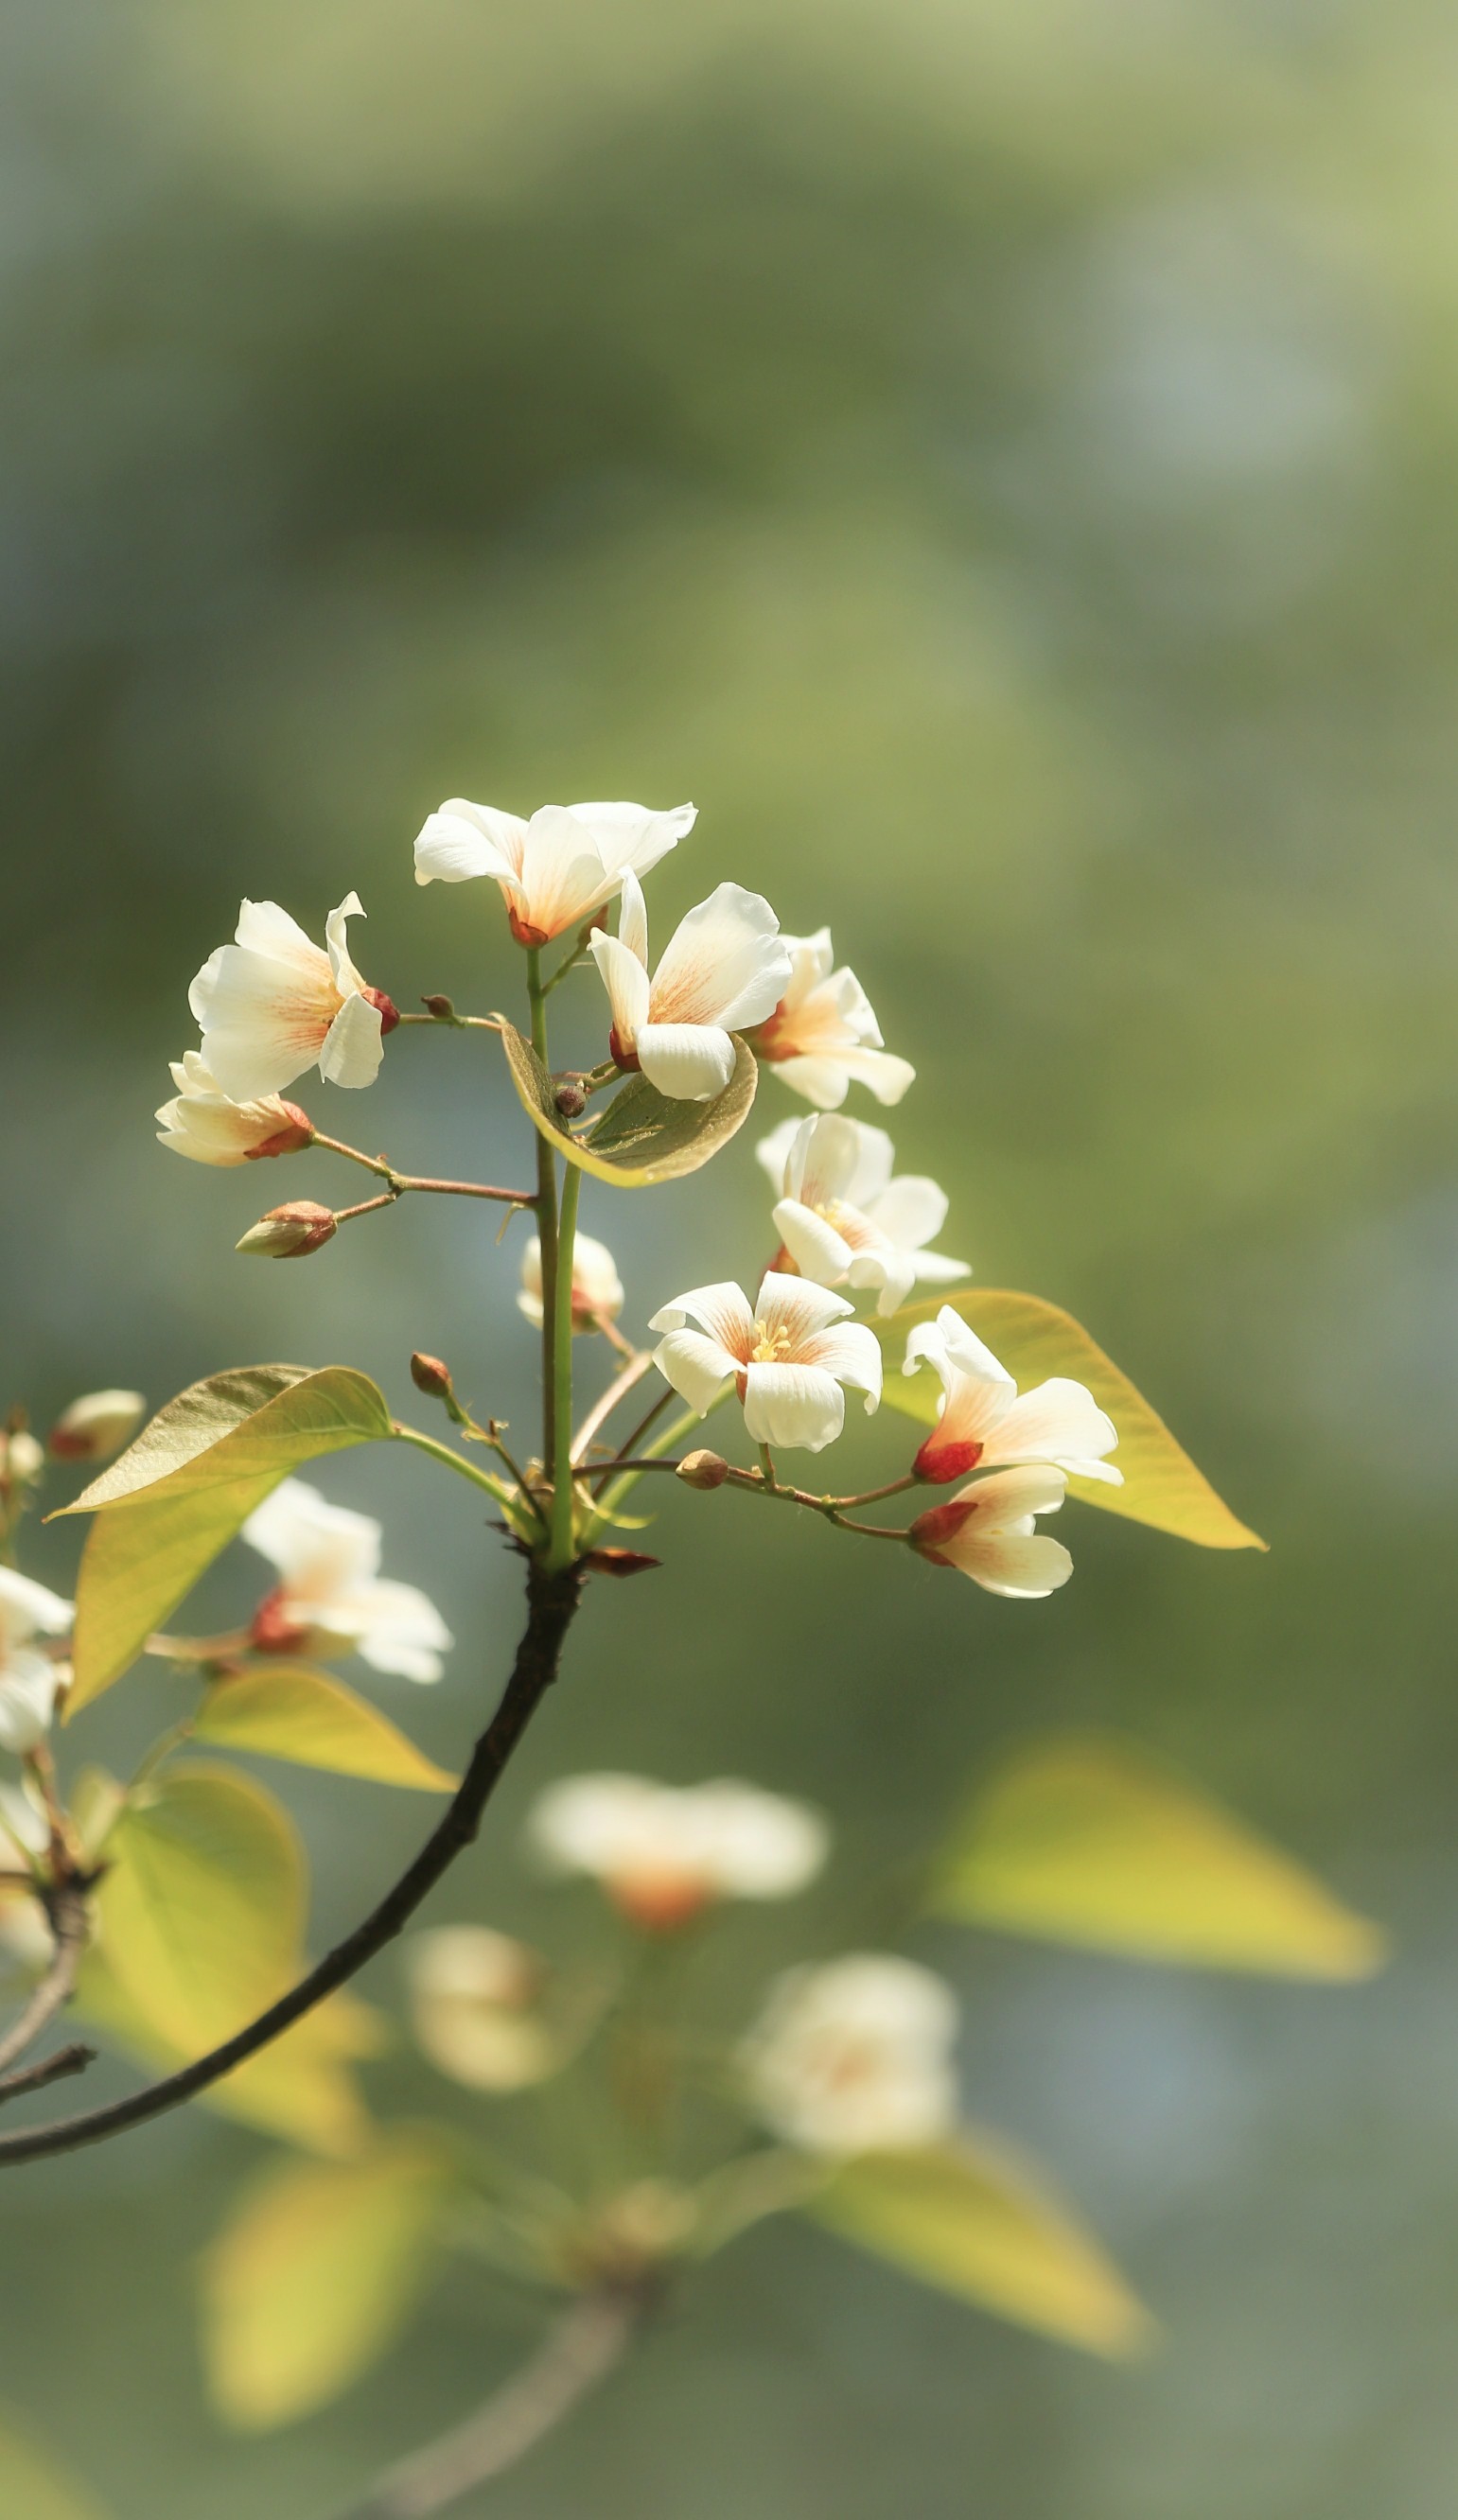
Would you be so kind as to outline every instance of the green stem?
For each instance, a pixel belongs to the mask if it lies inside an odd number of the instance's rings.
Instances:
[[[520,1498],[494,1475],[479,1468],[447,1446],[396,1420],[393,1425],[394,1436],[452,1468],[456,1473],[488,1494],[511,1514],[519,1512],[523,1507],[530,1507],[531,1499],[524,1489]]]
[[[558,1343],[556,1323],[558,1267],[557,1177],[555,1156],[549,1142],[538,1132],[536,1136],[537,1177],[537,1216],[540,1247],[543,1319],[543,1459],[547,1481],[555,1483],[557,1416],[556,1397]],[[527,976],[532,1049],[544,1067],[548,1065],[548,1042],[544,988],[541,980],[540,949],[527,949]]]
[[[564,1170],[559,1224],[554,1335],[557,1354],[554,1387],[553,1458],[556,1467],[553,1494],[549,1571],[559,1571],[570,1564],[573,1556],[573,1468],[571,1461],[571,1372],[573,1251],[581,1175],[578,1166],[569,1163]]]
[[[580,1542],[584,1551],[594,1545],[601,1532],[610,1526],[614,1514],[622,1501],[631,1491],[642,1471],[641,1465],[616,1476],[599,1495],[593,1520]],[[672,1449],[680,1439],[699,1424],[699,1414],[690,1408],[671,1420],[645,1448],[643,1459],[651,1466],[657,1466],[657,1457]]]

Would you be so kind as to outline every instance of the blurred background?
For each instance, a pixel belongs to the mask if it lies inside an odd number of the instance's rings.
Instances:
[[[411,1346],[443,1352],[472,1400],[525,1419],[533,1352],[492,1219],[404,1208],[293,1271],[234,1262],[233,1239],[276,1196],[358,1194],[325,1156],[264,1182],[182,1165],[153,1143],[192,974],[251,896],[279,898],[312,930],[357,885],[359,963],[404,1006],[434,989],[486,1009],[520,985],[492,888],[415,890],[409,844],[438,799],[696,798],[700,827],[655,880],[658,930],[725,876],[767,891],[792,931],[828,921],[922,1082],[895,1120],[900,1158],[953,1189],[947,1247],[1072,1308],[1155,1401],[1272,1554],[1219,1556],[1071,1508],[1072,1588],[1028,1607],[692,1497],[655,1498],[664,1573],[597,1593],[491,1831],[432,1909],[568,1939],[571,1915],[524,1876],[513,1841],[531,1792],[578,1766],[754,1777],[831,1811],[839,1860],[811,1902],[728,1927],[748,1964],[859,1932],[868,1881],[923,1845],[997,1747],[1056,1722],[1115,1726],[1186,1768],[1395,1931],[1390,1973],[1349,1992],[1200,1979],[945,1933],[917,1946],[966,1990],[968,2106],[1038,2148],[1166,2326],[1159,2360],[1113,2373],[919,2290],[798,2225],[746,2238],[617,2384],[493,2496],[503,2520],[879,2520],[895,2508],[941,2520],[1447,2520],[1458,2443],[1458,1698],[1452,1688],[1457,1088],[1458,44],[1432,0],[940,0],[660,1],[249,0],[203,12],[173,0],[11,0],[0,35],[0,743],[6,803],[3,1158],[7,1384],[44,1418],[80,1388],[138,1383],[156,1405],[200,1373],[268,1356],[361,1365],[405,1408]],[[291,2432],[240,2445],[205,2411],[194,2339],[194,2260],[266,2140],[200,2112],[3,2182],[0,2392],[128,2520],[319,2520],[366,2471],[463,2411],[525,2344],[463,2271],[377,2380]],[[437,1756],[458,1757],[510,1650],[516,1575],[421,1461],[356,1457],[320,1483],[387,1519],[387,1566],[440,1599],[461,1642],[441,1689],[380,1696]],[[521,1170],[524,1132],[485,1043],[401,1034],[366,1111],[313,1081],[318,1118],[417,1169]],[[766,1232],[751,1131],[708,1173],[646,1202],[588,1184],[582,1221],[617,1253],[634,1327],[681,1284],[756,1270]],[[318,1937],[356,1914],[425,1827],[423,1800],[276,1772],[316,1851]],[[162,1674],[97,1708],[76,1747],[120,1765],[166,1710]],[[372,2068],[382,2106],[433,2105],[424,2067]],[[76,1543],[65,1524],[34,1543],[31,1571],[68,1585]],[[898,1420],[858,1434],[850,1469],[905,1448]],[[580,1055],[597,1056],[600,1006],[580,983]],[[229,1560],[215,1601],[251,1598],[252,1572]]]

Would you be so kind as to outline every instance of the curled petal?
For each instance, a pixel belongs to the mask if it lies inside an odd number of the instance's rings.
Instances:
[[[734,1040],[727,1031],[713,1024],[646,1022],[639,1027],[634,1044],[642,1073],[660,1093],[672,1100],[708,1101],[723,1091],[734,1072],[736,1056]]]
[[[347,941],[347,922],[352,917],[365,917],[358,893],[351,891],[343,903],[331,913],[326,923],[326,937],[331,969],[336,986],[342,994],[363,988],[364,982],[349,955]]]
[[[526,826],[519,818],[461,799],[451,799],[428,819],[414,844],[416,882],[423,885],[435,880],[457,882],[482,877],[513,881],[521,868]]]
[[[842,1235],[823,1217],[795,1198],[784,1198],[772,1209],[773,1221],[782,1241],[803,1276],[825,1285],[835,1284],[846,1276],[854,1255]]]
[[[866,1325],[845,1321],[823,1329],[805,1342],[799,1352],[802,1362],[834,1374],[839,1380],[866,1392],[866,1414],[872,1414],[879,1404],[882,1386],[882,1360],[879,1342]]]
[[[844,1404],[842,1388],[832,1372],[809,1364],[751,1364],[746,1376],[745,1420],[749,1436],[757,1443],[817,1452],[838,1438],[843,1425]]]
[[[877,1192],[859,1199],[869,1217],[893,1243],[913,1251],[930,1242],[944,1225],[949,1205],[946,1193],[936,1182],[924,1176],[902,1176],[888,1180]],[[949,1262],[951,1269],[962,1270],[966,1264]]]
[[[648,924],[646,904],[641,885],[635,873],[629,868],[623,872],[619,897],[618,941],[647,971],[648,966]],[[646,1012],[638,1020],[647,1020]]]
[[[644,965],[625,941],[595,929],[589,945],[609,997],[613,1026],[622,1050],[635,1050],[640,1030],[647,1023],[650,992],[648,975]]]
[[[648,1323],[651,1329],[671,1332],[692,1320],[728,1351],[735,1365],[747,1362],[755,1337],[754,1317],[741,1288],[732,1282],[721,1282],[690,1290],[657,1312]]]
[[[1008,1598],[1043,1598],[1067,1583],[1072,1571],[1072,1558],[1065,1546],[1051,1537],[1034,1534],[991,1534],[977,1540],[964,1541],[950,1561],[987,1591]]]
[[[741,1372],[740,1361],[714,1339],[699,1331],[683,1328],[668,1330],[655,1351],[655,1364],[672,1387],[703,1418],[722,1393],[726,1380]]]
[[[357,992],[345,998],[326,1035],[317,1060],[324,1079],[344,1088],[364,1088],[374,1083],[383,1060],[383,1019],[380,1010],[365,996]]]
[[[739,1028],[763,1020],[773,1012],[790,972],[790,958],[778,935],[778,921],[767,900],[726,882],[685,917],[667,947],[654,978],[652,1011],[655,1021]]]

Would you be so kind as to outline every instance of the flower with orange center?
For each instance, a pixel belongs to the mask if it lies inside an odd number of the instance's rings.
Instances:
[[[957,2002],[946,1983],[919,1964],[890,1955],[851,1954],[823,1965],[793,1968],[774,1982],[762,2013],[741,2048],[740,2063],[752,2104],[778,2136],[804,2151],[833,2158],[931,2145],[953,2132],[958,2096],[952,2056],[959,2025]]]
[[[772,1213],[783,1245],[802,1275],[822,1284],[876,1288],[880,1315],[892,1314],[919,1281],[945,1281],[968,1274],[968,1264],[924,1248],[944,1222],[949,1201],[938,1184],[925,1176],[892,1177],[893,1148],[888,1133],[838,1114],[819,1114],[800,1122],[787,1120],[756,1148],[757,1158],[782,1195]]]
[[[844,1416],[843,1384],[863,1390],[868,1414],[878,1407],[882,1384],[881,1353],[873,1331],[847,1318],[852,1308],[844,1299],[805,1280],[772,1272],[764,1276],[753,1310],[738,1284],[723,1282],[694,1289],[658,1311],[648,1326],[664,1332],[654,1361],[674,1389],[704,1418],[732,1378],[744,1409],[747,1431],[754,1442],[818,1452],[841,1434]]]
[[[429,817],[415,842],[416,880],[421,884],[487,878],[498,882],[517,942],[536,948],[584,922],[616,893],[625,873],[644,876],[693,828],[697,809],[691,804],[657,812],[627,801],[542,806],[528,820],[454,797]]]
[[[1069,1581],[1073,1560],[1062,1544],[1035,1532],[1034,1515],[1058,1510],[1065,1499],[1067,1482],[1058,1468],[1030,1465],[994,1471],[966,1488],[957,1498],[925,1511],[908,1527],[907,1541],[925,1559],[963,1572],[986,1591],[1010,1598],[1042,1598]]]
[[[1052,1377],[1020,1396],[1013,1377],[950,1305],[942,1307],[934,1324],[919,1324],[909,1334],[903,1372],[914,1373],[924,1362],[932,1364],[943,1382],[944,1396],[939,1420],[915,1457],[915,1474],[931,1483],[947,1483],[977,1467],[1026,1462],[1051,1462],[1069,1474],[1121,1486],[1122,1472],[1103,1457],[1116,1448],[1117,1431],[1084,1385],[1067,1377]]]
[[[594,930],[590,946],[609,996],[612,1014],[610,1054],[624,1069],[639,1069],[661,1094],[672,1099],[706,1100],[723,1091],[735,1069],[734,1033],[769,1014],[789,974],[790,965],[773,910],[764,898],[726,882],[685,916],[650,979],[646,905],[635,876],[623,876],[618,935]]]
[[[323,1653],[355,1651],[376,1670],[421,1683],[438,1681],[452,1639],[433,1603],[416,1587],[379,1577],[383,1529],[373,1518],[331,1505],[308,1482],[287,1477],[243,1524],[242,1538],[276,1567],[281,1580],[256,1612],[249,1636],[258,1651]]]
[[[346,921],[364,915],[357,894],[351,892],[326,922],[327,951],[317,947],[276,902],[243,902],[235,941],[216,950],[192,983],[189,1002],[203,1033],[203,1063],[220,1094],[246,1102],[274,1095],[315,1063],[328,1082],[358,1089],[373,1084],[383,1059],[383,1039],[400,1020],[386,993],[368,987],[348,956]]]
[[[812,1879],[825,1862],[829,1841],[824,1822],[808,1807],[728,1778],[682,1789],[631,1775],[602,1774],[563,1779],[541,1796],[528,1822],[531,1842],[554,1870],[596,1878],[615,1907],[643,1931],[674,1931],[724,1899],[769,1900],[795,1894]]]
[[[775,1009],[752,1037],[752,1046],[760,1059],[772,1063],[783,1081],[820,1109],[834,1109],[843,1102],[852,1080],[864,1083],[884,1106],[899,1102],[916,1074],[909,1062],[885,1051],[878,1021],[858,979],[848,968],[835,968],[830,929],[823,928],[809,938],[785,937],[791,961],[790,979]]]

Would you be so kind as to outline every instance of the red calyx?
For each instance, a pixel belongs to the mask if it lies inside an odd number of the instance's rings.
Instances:
[[[271,1137],[247,1151],[246,1160],[255,1160],[303,1150],[313,1143],[314,1131],[308,1116],[300,1107],[286,1100],[281,1106],[289,1116],[287,1124]]]
[[[361,992],[366,1001],[380,1012],[382,1020],[382,1036],[387,1036],[399,1025],[400,1013],[387,994],[375,988],[367,988]]]
[[[662,1562],[651,1555],[617,1547],[605,1547],[588,1552],[581,1562],[590,1570],[619,1578],[630,1576],[659,1567]]]
[[[265,1653],[286,1653],[298,1651],[306,1644],[309,1631],[289,1607],[282,1591],[278,1590],[266,1598],[255,1613],[249,1631],[249,1640],[254,1650]]]
[[[610,1055],[618,1068],[625,1072],[639,1072],[642,1064],[636,1052],[622,1044],[615,1025],[610,1029],[609,1046]]]
[[[548,932],[523,920],[514,909],[509,909],[509,922],[513,935],[518,942],[528,949],[538,948],[550,941]]]
[[[977,1440],[943,1441],[935,1430],[922,1445],[913,1463],[913,1476],[932,1484],[948,1483],[970,1472],[981,1459],[985,1446]]]
[[[657,1879],[645,1875],[640,1878],[626,1876],[609,1880],[605,1885],[612,1902],[633,1925],[648,1933],[675,1932],[698,1918],[708,1904],[709,1894],[703,1881],[687,1877],[676,1879],[666,1876]]]
[[[953,1501],[930,1509],[916,1518],[908,1528],[907,1539],[915,1550],[934,1563],[950,1564],[954,1562],[944,1554],[945,1545],[955,1539],[978,1508],[976,1498]]]

